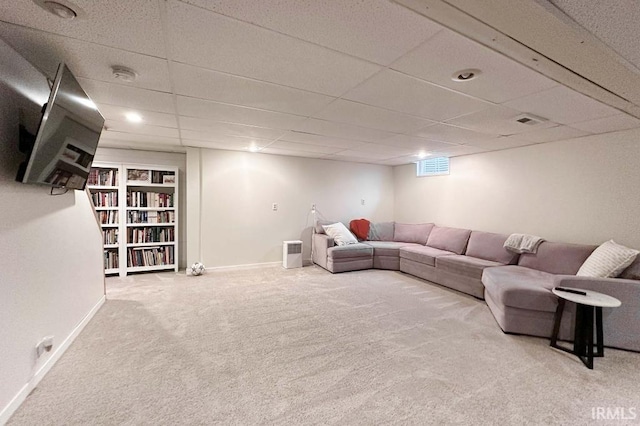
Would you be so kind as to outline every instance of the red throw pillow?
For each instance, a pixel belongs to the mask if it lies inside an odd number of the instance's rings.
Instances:
[[[370,226],[370,222],[366,219],[355,219],[350,222],[350,229],[353,234],[360,240],[366,240],[368,235]]]

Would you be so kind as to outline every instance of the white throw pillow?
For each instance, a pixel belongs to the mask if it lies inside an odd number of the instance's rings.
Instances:
[[[350,244],[354,244],[358,242],[356,238],[346,227],[343,223],[338,222],[333,224],[327,225],[323,225],[322,227],[325,231],[325,232],[329,237],[333,238],[336,245],[341,246]]]
[[[615,278],[621,273],[633,262],[640,251],[629,248],[618,244],[611,240],[604,243],[594,250],[594,252],[588,257],[579,270],[576,275],[579,276],[608,278]]]

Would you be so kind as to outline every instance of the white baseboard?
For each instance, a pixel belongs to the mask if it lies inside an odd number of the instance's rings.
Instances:
[[[250,264],[232,265],[228,266],[208,267],[205,269],[208,271],[222,271],[227,270],[250,269],[254,269],[264,267],[282,266],[282,261],[275,261],[277,262],[272,262],[258,263]]]
[[[56,351],[51,355],[17,394],[0,412],[0,425],[6,424],[11,416],[19,407],[27,397],[65,352],[105,302],[106,296],[104,294],[98,302],[80,322],[63,342],[58,347]]]

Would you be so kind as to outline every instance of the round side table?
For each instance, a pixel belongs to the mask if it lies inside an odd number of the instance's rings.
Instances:
[[[602,315],[602,307],[613,308],[621,306],[621,301],[613,297],[593,291],[574,288],[565,288],[569,290],[585,293],[581,294],[561,290],[558,286],[551,291],[558,297],[558,306],[555,315],[554,326],[550,346],[575,355],[590,369],[593,369],[593,357],[604,357]],[[557,339],[566,300],[576,303],[576,311],[573,350],[557,345]],[[597,352],[594,353],[594,314],[595,312],[596,342]]]

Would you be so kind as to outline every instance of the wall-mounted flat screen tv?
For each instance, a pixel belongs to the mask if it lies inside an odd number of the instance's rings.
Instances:
[[[104,119],[71,72],[65,64],[60,64],[58,68],[48,101],[43,108],[43,114],[33,144],[27,149],[28,157],[19,170],[17,180],[26,183],[40,184],[69,189],[84,189],[104,124]]]

